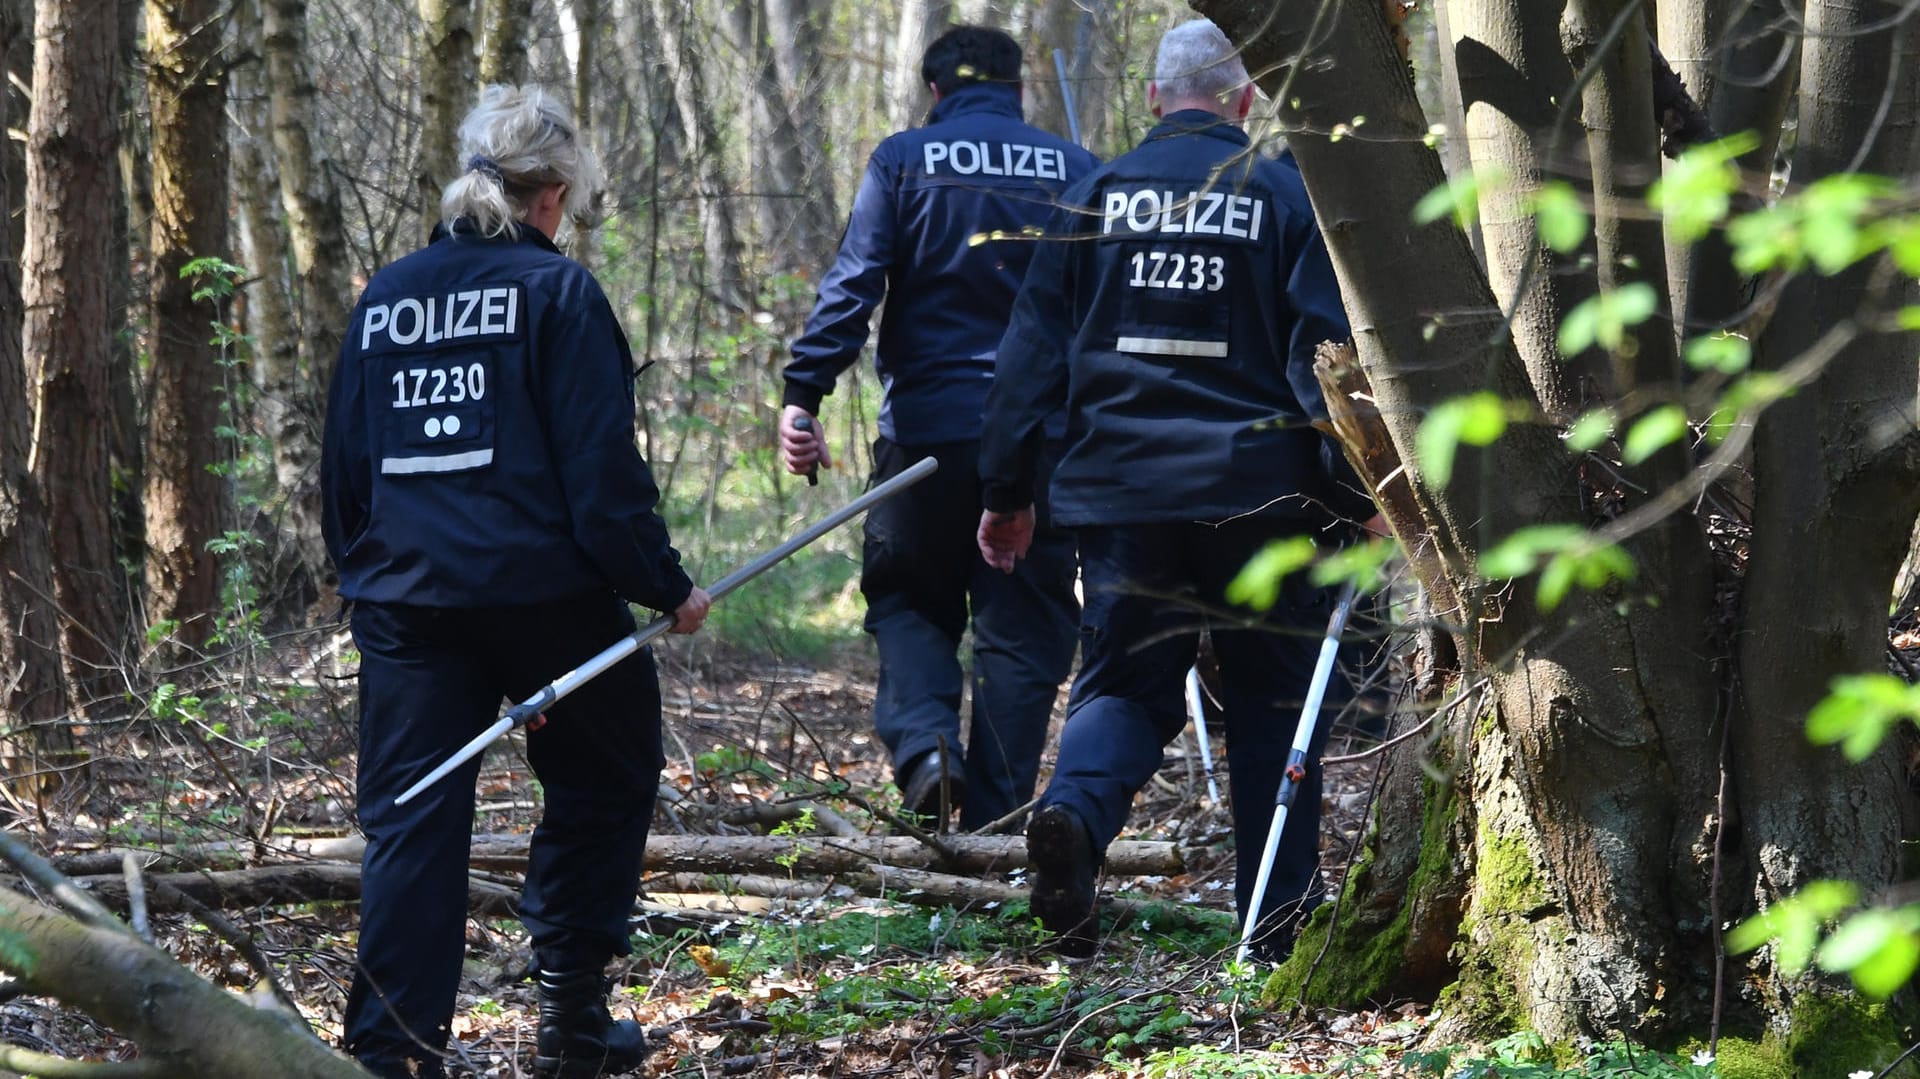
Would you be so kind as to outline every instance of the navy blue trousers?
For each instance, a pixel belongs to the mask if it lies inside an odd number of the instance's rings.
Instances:
[[[1220,525],[1173,523],[1077,529],[1086,604],[1081,631],[1082,666],[1072,691],[1056,767],[1041,803],[1066,805],[1078,815],[1101,851],[1121,833],[1134,798],[1162,765],[1164,749],[1187,723],[1183,694],[1184,676],[1194,661],[1201,628],[1210,628],[1220,666],[1237,857],[1236,907],[1244,920],[1271,823],[1275,800],[1332,605],[1327,591],[1289,578],[1272,613],[1250,628],[1226,616],[1225,587],[1267,542],[1286,535],[1285,527],[1268,521],[1242,520]],[[1288,815],[1262,914],[1262,933],[1295,919],[1321,900],[1317,855],[1322,781],[1317,763],[1329,729],[1349,690],[1336,672],[1311,745],[1311,766]]]
[[[522,700],[635,628],[626,604],[607,594],[523,607],[444,609],[358,603],[352,613],[352,632],[361,654],[358,814],[366,838],[358,970],[346,1005],[345,1038],[348,1051],[364,1059],[389,1059],[446,1046],[467,936],[468,856],[480,760],[475,759],[402,807],[393,798],[498,718],[502,699]],[[528,759],[541,785],[546,809],[532,839],[521,912],[543,964],[564,969],[601,968],[612,956],[629,952],[628,928],[663,760],[659,687],[651,653],[643,650],[550,709],[547,723],[527,736]]]
[[[879,649],[880,667],[874,722],[896,771],[943,742],[956,752],[964,746],[966,792],[961,823],[966,830],[981,827],[1012,812],[1032,798],[1054,701],[1072,666],[1078,606],[1073,590],[1075,571],[1073,537],[1045,524],[1043,505],[1032,551],[1009,576],[984,564],[974,539],[982,510],[977,441],[908,448],[883,439],[876,443],[873,483],[883,482],[930,455],[939,461],[938,472],[870,511],[865,521],[862,588],[869,609],[864,623]],[[965,677],[958,653],[970,620],[973,636],[972,709],[968,738],[962,739],[960,714]]]

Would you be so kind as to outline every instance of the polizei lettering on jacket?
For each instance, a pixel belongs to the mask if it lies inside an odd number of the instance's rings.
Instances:
[[[965,176],[1006,176],[1063,181],[1067,179],[1065,154],[1062,150],[1024,144],[996,143],[981,141],[927,142],[923,148],[924,170],[929,175],[948,173]]]
[[[392,347],[428,346],[447,341],[478,338],[503,339],[518,336],[524,304],[519,286],[497,286],[448,293],[440,296],[410,297],[366,307],[361,327],[361,348],[363,352]]]
[[[1215,236],[1257,241],[1261,238],[1266,206],[1265,198],[1214,191],[1179,191],[1155,189],[1111,190],[1105,194],[1103,206],[1103,235],[1118,233]]]

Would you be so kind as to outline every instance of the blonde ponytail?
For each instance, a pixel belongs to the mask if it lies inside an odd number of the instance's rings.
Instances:
[[[566,108],[541,88],[491,85],[483,89],[479,103],[463,120],[459,132],[466,170],[443,189],[441,220],[450,228],[460,219],[481,236],[515,235],[527,211],[526,197],[553,183],[566,183],[569,216],[584,213],[600,183],[597,157],[578,137]]]

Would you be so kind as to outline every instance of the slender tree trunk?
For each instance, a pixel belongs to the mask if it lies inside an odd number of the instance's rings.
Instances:
[[[145,553],[144,515],[141,503],[144,471],[144,433],[140,406],[140,342],[135,331],[144,307],[145,277],[136,277],[136,269],[147,266],[145,232],[149,227],[151,201],[146,190],[147,164],[135,134],[142,125],[143,85],[138,73],[142,0],[115,0],[119,13],[119,76],[116,80],[116,112],[121,133],[120,167],[112,173],[116,188],[113,201],[114,250],[126,256],[113,260],[109,302],[113,329],[109,382],[113,416],[110,455],[113,469],[115,553],[120,565],[139,565]]]
[[[1613,383],[1594,356],[1562,359],[1556,342],[1563,315],[1595,290],[1593,273],[1580,267],[1578,256],[1562,258],[1541,241],[1531,198],[1545,181],[1570,183],[1583,194],[1590,188],[1574,110],[1561,108],[1559,96],[1573,80],[1558,34],[1558,18],[1542,16],[1529,0],[1461,0],[1446,6],[1445,24],[1453,35],[1449,49],[1464,111],[1463,146],[1475,171],[1490,180],[1478,187],[1479,221],[1487,272],[1503,310],[1513,311],[1513,338],[1548,417],[1565,423],[1603,397]],[[1545,6],[1556,13],[1565,0],[1551,0]]]
[[[749,292],[745,284],[740,244],[718,130],[711,114],[698,52],[691,41],[693,11],[686,0],[652,0],[655,26],[681,118],[686,151],[682,159],[692,173],[700,195],[698,205],[705,239],[706,287],[715,298],[732,309],[744,310]]]
[[[950,23],[953,13],[952,0],[902,0],[891,60],[887,74],[888,123],[892,130],[901,130],[917,125],[932,106],[932,96],[921,75],[921,62],[926,49]]]
[[[276,476],[285,507],[281,530],[294,556],[293,577],[302,606],[315,595],[313,582],[328,572],[320,530],[318,467],[322,406],[352,306],[348,253],[339,192],[330,160],[321,151],[313,135],[319,128],[314,85],[308,61],[308,0],[268,0],[262,10],[267,82],[270,93],[273,147],[277,152],[279,190],[286,214],[286,229],[297,277],[299,354],[297,367],[285,370],[289,377],[271,389],[281,403],[272,431]]]
[[[1065,102],[1055,75],[1054,49],[1064,49],[1071,60],[1075,44],[1076,28],[1083,14],[1073,0],[1035,0],[1035,10],[1026,50],[1025,95],[1027,120],[1034,125],[1064,138],[1071,138]]]
[[[232,98],[236,124],[233,134],[232,169],[244,261],[253,279],[244,294],[245,327],[252,340],[248,366],[255,392],[254,425],[273,452],[277,490],[283,493],[297,491],[302,469],[287,467],[289,445],[297,446],[310,427],[296,415],[302,397],[299,370],[299,331],[279,180],[273,149],[273,124],[262,0],[239,0],[234,7],[234,38],[238,54],[262,58],[235,68],[232,75]],[[271,504],[267,511],[282,519],[278,533],[287,539],[276,560],[274,593],[298,600],[314,567],[302,553],[292,504],[283,512]]]
[[[532,0],[482,0],[481,15],[481,45],[478,75],[483,85],[502,83],[516,85],[526,82],[528,57],[531,45]]]
[[[52,548],[55,596],[61,612],[61,647],[76,708],[86,708],[104,688],[106,675],[118,661],[126,634],[125,577],[114,560],[111,519],[110,412],[100,404],[109,400],[112,262],[125,254],[115,248],[112,227],[116,151],[115,92],[118,16],[115,5],[40,0],[35,29],[34,104],[28,126],[22,290],[25,309],[23,341],[35,427],[25,457],[44,497]]]
[[[819,265],[831,255],[839,236],[834,176],[823,110],[829,84],[825,72],[825,29],[833,13],[832,0],[762,0],[780,92],[794,135],[802,173],[795,205],[788,211],[792,231],[787,268],[802,271]]]
[[[54,586],[45,503],[35,475],[27,467],[33,420],[20,350],[23,312],[17,263],[0,267],[0,718],[0,768],[15,796],[34,801],[53,786],[59,764],[75,747],[70,727],[60,724],[66,698],[59,656],[59,630],[53,602]],[[0,70],[30,41],[13,4],[0,4]],[[14,197],[6,170],[0,170],[0,250],[12,249]],[[0,91],[0,131],[8,128],[9,95]]]
[[[420,206],[418,241],[424,243],[438,219],[442,189],[458,172],[458,123],[474,101],[474,43],[471,30],[472,0],[417,0],[423,31],[425,47],[420,80],[422,99],[421,165],[416,184]]]
[[[227,483],[212,469],[222,459],[218,428],[232,424],[237,403],[209,326],[213,306],[193,295],[203,282],[181,276],[192,259],[228,257],[227,196],[226,72],[221,52],[226,7],[222,0],[148,0],[147,17],[149,98],[153,116],[154,219],[153,223],[152,348],[146,490],[148,549],[146,577],[150,618],[177,622],[182,641],[195,646],[206,641],[221,603],[221,566],[209,546],[227,526]]]

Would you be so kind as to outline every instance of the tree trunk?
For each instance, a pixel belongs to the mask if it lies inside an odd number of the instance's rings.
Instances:
[[[193,294],[206,282],[181,275],[191,260],[228,257],[228,147],[225,116],[227,78],[221,51],[226,5],[219,0],[149,0],[147,11],[149,97],[153,116],[152,341],[146,483],[148,612],[151,620],[176,622],[181,640],[196,647],[207,640],[222,602],[220,562],[209,548],[229,524],[227,483],[214,469],[222,457],[218,428],[235,420],[230,411],[238,405],[222,349],[213,343],[209,315],[220,309]]]
[[[839,237],[833,168],[824,118],[824,105],[829,87],[824,65],[827,56],[825,31],[833,12],[832,0],[762,0],[780,96],[791,124],[801,169],[795,204],[787,210],[790,240],[783,246],[788,255],[784,269],[803,273],[824,263],[831,255]]]
[[[1806,742],[1803,719],[1837,673],[1883,670],[1889,590],[1920,503],[1912,406],[1920,378],[1914,363],[1916,336],[1872,327],[1876,315],[1915,302],[1913,282],[1874,260],[1829,279],[1803,274],[1786,285],[1777,317],[1757,344],[1756,364],[1776,371],[1809,352],[1824,332],[1855,326],[1867,332],[1835,357],[1818,379],[1764,413],[1755,430],[1753,535],[1738,656],[1751,723],[1733,746],[1734,783],[1744,812],[1742,836],[1752,875],[1740,884],[1769,899],[1817,877],[1839,877],[1872,887],[1892,880],[1899,866],[1900,816],[1905,781],[1897,754],[1885,751],[1859,766]],[[1884,27],[1880,9],[1836,0],[1808,0],[1794,179],[1797,184],[1847,170],[1910,176],[1920,115],[1920,20]],[[1808,567],[1823,567],[1811,593]],[[1783,789],[1799,793],[1793,800],[1769,796]]]
[[[138,565],[144,558],[145,544],[143,507],[144,447],[140,365],[143,358],[136,311],[143,311],[147,279],[136,276],[136,268],[147,267],[145,227],[152,214],[146,156],[137,134],[143,125],[144,84],[139,75],[140,26],[143,0],[115,0],[119,14],[119,75],[116,81],[116,112],[121,133],[120,167],[112,172],[116,187],[113,200],[114,251],[125,256],[113,259],[109,301],[113,327],[109,382],[113,420],[109,454],[113,469],[113,515],[115,554],[119,565]]]
[[[458,172],[458,124],[473,102],[475,62],[471,24],[472,0],[417,0],[425,46],[420,77],[422,116],[421,159],[416,184],[421,209],[417,241],[424,244],[438,220],[442,189]]]
[[[1336,993],[1352,999],[1424,990],[1451,973],[1455,1017],[1489,1026],[1524,1021],[1554,1040],[1598,1030],[1651,1034],[1700,1022],[1710,1000],[1699,975],[1713,957],[1708,906],[1709,817],[1717,772],[1716,687],[1695,658],[1714,654],[1708,631],[1711,573],[1701,544],[1631,543],[1641,573],[1629,588],[1570,595],[1550,613],[1537,609],[1526,582],[1487,594],[1471,570],[1481,551],[1531,523],[1587,521],[1576,464],[1544,427],[1518,426],[1484,450],[1462,449],[1450,485],[1436,486],[1411,452],[1422,417],[1442,402],[1488,388],[1523,409],[1539,407],[1539,393],[1496,319],[1494,298],[1463,234],[1449,224],[1410,229],[1413,205],[1445,178],[1436,155],[1422,144],[1426,122],[1377,4],[1279,5],[1230,0],[1195,4],[1239,41],[1298,133],[1291,140],[1323,226],[1382,418],[1409,469],[1421,521],[1395,522],[1399,535],[1430,544],[1466,610],[1438,613],[1458,626],[1471,701],[1441,734],[1453,780],[1383,799],[1382,837],[1347,893],[1358,919],[1336,926]],[[1364,114],[1370,137],[1336,141],[1318,133]],[[1300,979],[1317,951],[1309,940],[1285,973]],[[1401,783],[1420,783],[1409,766]]]
[[[129,932],[81,924],[6,889],[0,889],[0,929],[9,945],[0,951],[0,968],[24,981],[29,989],[75,1005],[140,1044],[141,1061],[160,1061],[163,1075],[237,1079],[266,1075],[300,1079],[366,1079],[367,1073],[317,1040],[296,1022],[281,1014],[251,1007],[242,998],[210,984]]]
[[[1459,134],[1475,172],[1490,178],[1503,175],[1508,179],[1482,184],[1478,190],[1479,222],[1488,277],[1503,309],[1513,312],[1513,339],[1548,418],[1568,422],[1603,397],[1611,381],[1592,355],[1562,358],[1556,341],[1563,315],[1594,292],[1593,272],[1579,267],[1578,255],[1562,258],[1541,241],[1531,198],[1547,180],[1569,183],[1584,194],[1589,188],[1582,145],[1575,130],[1576,113],[1561,108],[1557,97],[1574,79],[1560,43],[1557,13],[1564,0],[1545,5],[1555,16],[1529,15],[1530,0],[1470,0],[1446,5],[1445,24],[1453,36],[1449,49],[1460,90],[1466,128]]]
[[[517,85],[526,82],[533,0],[482,0],[481,15],[482,44],[479,63],[479,79],[484,86],[499,83]]]
[[[1025,70],[1024,97],[1028,123],[1064,138],[1071,138],[1066,105],[1055,72],[1054,49],[1063,49],[1071,60],[1075,44],[1076,29],[1083,14],[1074,0],[1034,0],[1035,9],[1025,51]]]
[[[698,206],[704,236],[705,272],[701,277],[707,291],[727,308],[745,310],[750,293],[746,286],[739,238],[719,136],[711,111],[698,51],[692,42],[693,10],[687,0],[651,0],[654,22],[680,114],[686,150],[682,160],[699,193]]]
[[[89,709],[105,689],[126,638],[126,578],[114,559],[111,518],[110,411],[100,404],[109,400],[112,263],[125,255],[115,248],[112,225],[116,155],[115,80],[117,76],[118,12],[115,5],[39,0],[35,31],[34,104],[28,126],[22,297],[25,310],[23,341],[35,427],[25,458],[43,497],[52,548],[54,595],[61,613],[60,645],[76,709]]]
[[[237,66],[232,73],[233,110],[236,122],[233,134],[232,165],[243,261],[253,278],[243,294],[244,329],[251,339],[248,367],[254,389],[253,427],[272,449],[277,491],[296,491],[301,470],[287,468],[287,445],[294,444],[307,425],[295,416],[300,394],[299,339],[286,231],[272,141],[273,122],[266,64],[263,60]],[[279,523],[278,534],[286,538],[275,559],[274,596],[289,596],[304,589],[311,567],[301,553],[293,505],[275,500],[265,508]],[[235,47],[241,56],[265,56],[262,0],[238,0],[233,9]]]
[[[279,529],[294,557],[286,575],[295,586],[299,610],[316,595],[314,582],[329,572],[321,536],[318,467],[322,407],[353,303],[349,261],[340,197],[331,162],[319,149],[313,133],[319,131],[314,85],[308,61],[308,0],[266,0],[263,13],[267,84],[270,92],[273,146],[277,152],[278,180],[297,280],[299,353],[297,366],[279,369],[287,376],[269,389],[279,402],[271,429],[277,487],[286,507]]]
[[[66,699],[59,659],[59,629],[53,604],[54,586],[45,504],[37,480],[27,467],[33,421],[20,349],[23,314],[17,263],[0,267],[0,717],[0,769],[15,797],[35,802],[56,784],[59,766],[75,747],[70,727],[61,724]],[[30,41],[12,4],[0,4],[0,70],[8,66],[15,51]],[[0,168],[0,250],[12,250],[14,199],[6,170]],[[9,95],[0,90],[0,132],[8,128]]]
[[[902,0],[891,60],[887,72],[888,127],[896,131],[916,126],[932,107],[932,96],[921,75],[921,62],[926,49],[947,27],[953,16],[953,0]]]

